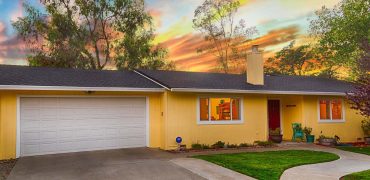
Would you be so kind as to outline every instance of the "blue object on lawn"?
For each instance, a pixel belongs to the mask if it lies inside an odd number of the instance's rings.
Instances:
[[[303,133],[301,125],[301,123],[292,123],[293,133],[292,141],[294,141],[298,138],[302,139],[303,141]]]
[[[182,141],[182,138],[180,137],[176,137],[176,141],[179,145]]]

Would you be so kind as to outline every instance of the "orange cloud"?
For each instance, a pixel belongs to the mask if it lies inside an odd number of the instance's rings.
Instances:
[[[197,50],[207,46],[207,43],[201,35],[189,33],[183,36],[177,38],[173,38],[166,41],[161,46],[167,47],[169,51],[169,59],[175,62],[177,69],[181,70],[192,71],[217,71],[218,67],[217,58],[212,52],[206,53],[198,53]],[[273,46],[289,42],[297,38],[297,34],[299,31],[298,27],[294,26],[290,26],[280,29],[271,31],[265,35],[247,43],[243,44],[239,47],[239,50],[246,51],[250,49],[252,44],[258,44],[262,48]],[[238,68],[236,68],[232,71],[237,72],[243,71],[244,65],[244,60],[242,59],[234,65]],[[265,52],[265,58],[271,57],[275,53],[270,50]]]

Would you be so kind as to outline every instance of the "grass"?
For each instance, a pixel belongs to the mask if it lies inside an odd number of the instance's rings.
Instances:
[[[347,175],[341,178],[341,180],[370,180],[370,170],[366,170],[366,171],[357,172],[352,174]]]
[[[286,169],[297,166],[307,164],[312,164],[331,161],[339,159],[339,156],[331,153],[315,151],[301,150],[287,150],[285,151],[277,151],[255,152],[251,152],[232,154],[228,154],[206,155],[194,156],[197,158],[205,160],[216,164],[252,177],[259,179],[279,179],[282,174]]]
[[[364,154],[366,155],[370,155],[370,146],[366,146],[368,147],[335,147],[342,150],[347,151],[358,153]]]

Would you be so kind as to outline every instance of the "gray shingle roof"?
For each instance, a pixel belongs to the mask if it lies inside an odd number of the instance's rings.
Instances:
[[[36,67],[19,66],[5,65],[0,65],[0,85],[17,85],[40,86],[58,86],[81,87],[108,87],[131,88],[162,88],[162,87],[141,76],[134,72],[130,71],[91,70],[71,69],[58,68]]]
[[[316,77],[298,76],[274,75],[265,75],[265,85],[254,85],[247,83],[245,74],[232,74],[210,73],[175,71],[143,70],[136,70],[139,72],[170,89],[180,88],[197,89],[220,90],[272,91],[291,92],[297,91],[302,92],[344,93],[352,90],[352,83],[336,80]],[[159,85],[132,71],[90,70],[56,68],[38,67],[15,66],[9,65],[0,65],[0,85],[50,86],[87,87],[93,87],[102,88],[106,87],[117,88],[150,88],[163,89]]]
[[[334,92],[343,93],[352,89],[352,83],[331,79],[315,77],[301,76],[273,75],[265,75],[265,85],[253,85],[246,82],[246,74],[233,74],[211,73],[190,72],[174,71],[141,70],[137,70],[140,72],[170,88],[185,88],[208,89],[250,90],[273,91],[294,91],[317,92]]]

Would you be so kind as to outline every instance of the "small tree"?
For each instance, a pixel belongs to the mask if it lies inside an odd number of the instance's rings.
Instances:
[[[242,19],[238,22],[236,22],[235,16],[240,5],[240,2],[235,0],[205,0],[202,5],[198,6],[194,13],[193,24],[194,28],[198,30],[205,35],[205,40],[210,44],[199,51],[205,51],[214,53],[218,60],[222,70],[228,74],[231,62],[235,60],[240,57],[240,53],[237,47],[248,40],[253,34],[258,33],[255,27],[246,28],[245,20]]]
[[[274,73],[290,75],[303,75],[314,68],[314,63],[312,62],[313,56],[309,45],[304,45],[296,47],[294,47],[295,41],[292,41],[290,44],[278,52],[277,52],[275,56],[268,59],[267,62],[268,63],[265,69],[267,73]]]

